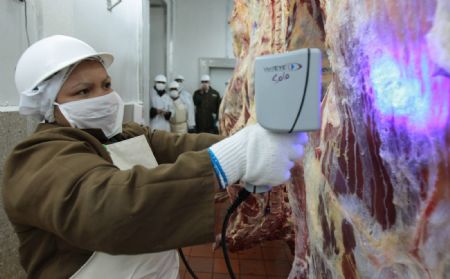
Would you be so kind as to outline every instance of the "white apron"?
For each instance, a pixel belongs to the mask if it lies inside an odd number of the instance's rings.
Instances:
[[[160,279],[173,279],[178,278],[179,268],[179,258],[176,250],[171,250],[162,252],[133,255],[112,255],[101,252],[95,252],[88,260],[71,278],[74,279],[95,279],[99,278],[118,279],[133,279],[137,278]],[[130,169],[135,165],[141,165],[150,168],[156,167],[158,165],[156,160],[144,135],[106,146],[114,164],[122,170]]]
[[[175,114],[172,116],[170,120],[171,132],[181,134],[187,133],[188,129],[187,121],[188,115],[187,106],[182,102],[181,98],[179,98],[173,101],[175,110]]]
[[[154,89],[152,89],[150,95],[150,99],[151,107],[162,110],[166,111],[170,111],[172,115],[175,113],[172,99],[167,95],[169,94],[164,94],[160,97]],[[157,115],[152,119],[150,121],[150,128],[153,130],[161,130],[170,132],[170,125],[169,120],[167,120],[161,115]]]

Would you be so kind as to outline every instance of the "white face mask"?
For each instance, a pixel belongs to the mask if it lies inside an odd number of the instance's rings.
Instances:
[[[160,83],[156,83],[156,88],[159,92],[160,91],[164,90],[166,86],[165,85],[165,84]]]
[[[176,90],[171,90],[169,94],[170,94],[170,97],[175,99],[179,97],[179,92]]]
[[[117,92],[113,91],[107,95],[60,104],[55,103],[59,108],[61,112],[73,128],[88,129],[101,129],[108,139],[122,132],[122,126],[124,111],[124,104],[120,96]]]

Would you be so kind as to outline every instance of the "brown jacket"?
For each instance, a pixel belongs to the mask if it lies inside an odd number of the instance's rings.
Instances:
[[[159,131],[154,133],[136,124],[124,124],[124,132],[120,135],[124,139],[145,134],[159,165],[151,170],[138,166],[126,171],[121,171],[113,165],[111,159],[102,143],[106,140],[100,130],[85,130],[40,123],[36,132],[29,138],[15,147],[5,164],[3,194],[5,210],[20,240],[19,252],[22,264],[30,278],[68,278],[84,264],[95,250],[113,254],[136,254],[162,251],[212,241],[214,228],[214,174],[206,148],[222,138],[212,135],[177,135]]]

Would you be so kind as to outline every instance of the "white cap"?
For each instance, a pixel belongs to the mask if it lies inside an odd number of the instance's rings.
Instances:
[[[20,93],[34,89],[40,83],[52,75],[69,66],[89,58],[98,57],[105,67],[109,67],[113,61],[113,57],[110,53],[99,52],[95,51],[92,47],[82,41],[72,37],[61,35],[54,35],[38,41],[29,47],[21,56],[17,64],[15,74],[15,80],[17,89]]]
[[[169,85],[169,90],[174,89],[179,90],[179,83],[175,81],[172,81]]]
[[[162,82],[167,83],[167,79],[164,75],[160,74],[156,76],[155,75],[154,81],[157,82]]]
[[[202,83],[204,81],[208,81],[209,83],[210,79],[210,76],[208,75],[202,75],[201,78]]]

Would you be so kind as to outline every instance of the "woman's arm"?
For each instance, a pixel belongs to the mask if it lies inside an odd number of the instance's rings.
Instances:
[[[104,153],[103,146],[59,135],[51,140],[37,139],[17,147],[7,161],[5,168],[3,194],[5,208],[12,223],[30,226],[54,234],[77,247],[92,251],[101,251],[113,254],[133,254],[153,252],[214,241],[214,191],[215,176],[207,151],[189,152],[179,155],[174,164],[164,164],[150,170],[139,165],[127,171],[120,171],[110,162],[98,154]]]
[[[150,146],[159,164],[172,163],[177,159],[180,154],[190,151],[199,151],[207,149],[213,144],[225,138],[218,135],[204,133],[200,134],[181,134],[183,135],[157,130],[151,131],[147,128],[134,123],[129,123],[124,126],[123,133],[129,137],[135,137],[143,134],[146,136]]]

